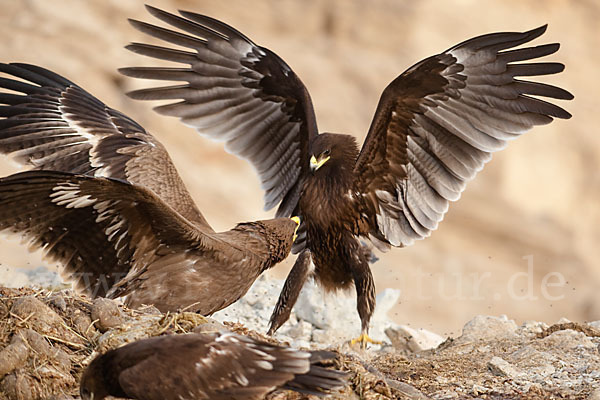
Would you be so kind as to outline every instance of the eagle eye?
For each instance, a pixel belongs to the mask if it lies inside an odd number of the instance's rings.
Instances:
[[[329,149],[325,150],[322,154],[326,156],[329,156],[331,152],[331,151],[332,150]]]

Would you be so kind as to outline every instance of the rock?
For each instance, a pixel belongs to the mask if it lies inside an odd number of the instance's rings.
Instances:
[[[98,333],[96,328],[94,324],[92,324],[92,320],[89,315],[85,314],[80,310],[75,310],[71,318],[71,320],[77,332],[87,338],[91,338],[95,337]]]
[[[48,306],[33,296],[25,296],[14,301],[11,311],[19,319],[16,324],[22,324],[29,327],[39,333],[46,335],[51,338],[53,337],[77,344],[83,344],[81,338],[67,328],[65,323],[59,315]]]
[[[504,376],[513,379],[523,375],[522,372],[505,360],[498,356],[494,356],[488,363],[487,366],[488,370],[493,374],[499,376]]]
[[[315,346],[311,340],[309,340],[297,339],[292,342],[294,343],[289,345],[292,347],[301,349],[302,348],[309,349],[313,349],[316,347],[318,348],[319,346]]]
[[[434,333],[421,328],[419,329],[414,329],[405,325],[399,325],[401,326],[386,328],[385,333],[390,340],[395,349],[400,350],[404,350],[408,349],[412,352],[417,352],[430,349],[435,348],[445,340],[444,338]]]
[[[147,314],[152,315],[161,314],[160,310],[153,305],[143,305],[137,309],[135,310],[139,313],[143,314]]]
[[[24,272],[27,276],[29,281],[28,284],[46,288],[56,288],[65,286],[59,274],[55,271],[53,271],[44,266],[39,266],[33,270],[29,269],[17,268],[17,270]]]
[[[22,329],[15,334],[12,338],[19,338],[15,340],[23,341],[34,353],[38,360],[39,361],[47,360],[50,363],[56,366],[64,372],[70,371],[71,367],[71,360],[68,354],[58,347],[53,347],[42,335],[31,329]]]
[[[133,320],[126,320],[120,325],[108,330],[97,339],[97,344],[96,351],[99,353],[104,353],[110,349],[118,347],[124,344],[128,343],[148,337],[156,329],[157,323],[163,319],[163,315],[150,315],[144,314]]]
[[[116,301],[104,298],[96,298],[93,302],[91,317],[95,322],[95,324],[101,332],[105,332],[110,329],[121,325],[123,321],[119,307]]]
[[[29,284],[29,278],[25,272],[19,271],[18,272],[15,268],[3,266],[0,269],[0,286],[11,288],[16,288],[23,287]]]
[[[0,379],[18,368],[22,367],[26,363],[29,353],[29,349],[24,341],[17,335],[14,334],[10,344],[0,351]]]
[[[223,332],[228,330],[223,324],[212,318],[208,318],[206,323],[199,325],[195,328],[194,327],[193,332],[198,333],[208,333]]]
[[[332,330],[344,330],[351,338],[353,330],[357,337],[361,329],[357,317],[355,322],[353,312],[347,312],[356,310],[356,301],[352,293],[348,292],[339,291],[335,293],[326,293],[322,290],[310,279],[302,289],[294,308],[297,317],[309,322],[317,328],[325,331]]]
[[[308,321],[317,328],[331,333],[331,337],[340,342],[344,342],[359,336],[361,330],[359,317],[356,311],[356,298],[354,292],[338,292],[330,294],[326,293],[313,282],[308,282],[303,288],[294,309],[298,318]],[[386,289],[378,295],[376,301],[377,305],[370,324],[369,336],[373,339],[379,341],[388,341],[384,331],[387,327],[394,326],[387,314],[390,309],[399,302],[400,290]]]
[[[592,349],[598,346],[592,342],[592,340],[583,333],[569,329],[557,331],[542,339],[549,347],[552,347],[566,349],[583,348]]]
[[[596,329],[600,330],[600,320],[596,321],[588,322],[587,324]]]
[[[473,395],[478,396],[481,394],[485,394],[493,390],[494,389],[489,388],[476,384],[474,384],[471,390],[473,394]]]
[[[0,319],[5,319],[9,317],[10,311],[10,310],[8,306],[5,301],[3,301],[0,297]]]
[[[590,394],[586,399],[587,400],[600,400],[600,388],[596,388],[598,389],[593,390]]]
[[[267,332],[270,315],[278,298],[280,288],[283,284],[283,281],[269,279],[264,273],[255,281],[253,285],[244,297],[237,302],[228,307],[213,314],[212,317],[219,322],[238,322],[242,323],[249,328],[263,333]],[[283,326],[278,333],[279,334],[285,330]]]
[[[547,324],[543,322],[540,322],[529,320],[523,323],[519,328],[520,333],[528,335],[541,333],[544,330],[548,328]]]
[[[373,319],[382,318],[388,320],[389,318],[387,314],[393,307],[397,305],[400,299],[401,294],[401,290],[396,289],[387,288],[380,292],[376,299],[376,310],[373,316]]]
[[[62,293],[54,293],[50,298],[50,304],[52,305],[61,311],[64,312],[67,310],[67,306],[66,302]]]
[[[431,395],[431,399],[436,400],[449,400],[458,399],[459,395],[453,390],[447,389],[439,391],[438,391],[434,393]]]
[[[356,311],[356,301],[354,292],[327,294],[313,282],[309,281],[304,286],[289,319],[275,334],[275,338],[282,341],[289,342],[292,346],[299,347],[312,336],[312,341],[316,344],[325,344],[330,345],[343,343],[360,335],[360,320]],[[253,285],[245,296],[237,302],[223,310],[212,315],[218,321],[240,322],[250,329],[263,333],[267,331],[270,317],[279,295],[283,281],[272,279],[263,274]],[[391,323],[387,313],[398,302],[400,295],[400,290],[386,289],[377,296],[377,306],[371,321],[369,334],[374,340],[389,341],[383,330],[395,325]]]
[[[510,337],[514,337],[518,328],[516,324],[513,320],[509,320],[504,314],[502,317],[478,315],[468,322],[463,328],[462,334],[457,340],[457,342],[462,343],[474,341],[481,341]]]
[[[321,343],[322,344],[327,342],[329,338],[329,336],[327,332],[321,329],[314,329],[312,333],[312,340],[317,343]]]
[[[386,383],[398,393],[400,399],[421,400],[429,400],[430,398],[414,387],[406,383],[394,380],[388,379],[387,378]]]
[[[34,285],[45,288],[65,287],[66,286],[56,271],[52,271],[44,266],[40,266],[33,269],[28,268],[12,267],[0,266],[0,286],[15,288],[24,287],[30,285]]]
[[[28,375],[17,373],[11,373],[0,382],[0,392],[6,395],[8,399],[29,400],[34,400],[37,396],[34,395],[34,383],[32,378]]]
[[[314,329],[312,333],[312,341],[317,344],[327,347],[331,346],[333,344],[341,344],[347,342],[351,339],[348,334],[342,331],[335,330],[331,330]]]
[[[515,351],[508,356],[509,361],[517,365],[523,371],[527,371],[528,379],[534,382],[542,382],[549,376],[555,373],[556,368],[552,365],[560,360],[555,355],[548,352],[538,350],[531,345],[524,345],[524,346]]]
[[[285,332],[290,338],[297,340],[301,340],[310,341],[312,336],[313,326],[309,322],[305,321],[299,321],[296,325],[289,329]]]

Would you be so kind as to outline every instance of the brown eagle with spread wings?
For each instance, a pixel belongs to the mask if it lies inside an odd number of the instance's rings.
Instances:
[[[232,333],[190,334],[170,335],[140,340],[110,351],[94,359],[82,375],[80,390],[82,400],[101,400],[108,396],[145,400],[171,400],[192,399],[231,400],[262,399],[264,395],[278,388],[296,391],[302,393],[322,396],[333,390],[342,388],[346,383],[346,373],[325,368],[319,364],[334,358],[334,354],[326,351],[308,352],[271,344]]]
[[[391,82],[383,91],[364,144],[360,150],[353,136],[318,132],[313,106],[306,88],[289,66],[273,52],[256,44],[234,28],[207,16],[180,10],[180,17],[148,6],[149,13],[173,27],[165,28],[133,20],[132,25],[141,32],[182,48],[177,49],[134,42],[126,48],[136,53],[186,65],[175,67],[138,67],[121,69],[122,73],[131,77],[184,82],[178,85],[133,91],[129,96],[142,100],[178,99],[182,101],[156,107],[158,113],[177,117],[203,135],[225,142],[225,149],[250,161],[257,171],[265,191],[265,209],[278,205],[277,216],[301,215],[302,223],[294,251],[301,252],[287,279],[271,319],[271,333],[285,322],[305,280],[312,275],[327,290],[356,286],[362,329],[360,340],[364,343],[375,304],[375,289],[367,255],[358,238],[368,238],[379,249],[407,246],[430,235],[447,212],[450,201],[457,200],[466,186],[491,158],[492,153],[505,148],[508,142],[537,125],[549,124],[554,118],[571,118],[567,111],[538,97],[568,100],[574,96],[561,88],[516,78],[560,73],[565,66],[552,62],[521,62],[553,54],[560,44],[548,44],[532,47],[514,48],[543,35],[546,25],[526,32],[494,33],[473,38],[415,64]]]
[[[28,64],[0,64],[0,71],[12,78],[0,77],[0,88],[11,91],[0,91],[0,151],[36,171],[24,172],[0,179],[0,230],[23,234],[29,239],[31,248],[42,248],[46,256],[62,263],[62,276],[74,282],[76,288],[92,296],[123,297],[130,308],[150,303],[163,312],[184,309],[209,315],[233,303],[245,294],[259,275],[288,256],[299,221],[295,218],[281,218],[239,224],[229,231],[215,232],[194,204],[163,145],[130,118],[107,106],[77,85],[46,69]]]

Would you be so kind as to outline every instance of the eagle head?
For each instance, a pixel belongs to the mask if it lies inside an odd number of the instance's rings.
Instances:
[[[344,173],[345,170],[351,171],[358,154],[358,148],[355,137],[349,135],[328,133],[322,133],[312,141],[311,146],[310,169],[313,175],[320,171],[328,171],[327,174],[336,171]]]
[[[93,360],[85,371],[81,379],[80,388],[80,395],[82,400],[102,400],[110,394],[104,380],[104,374],[102,361],[102,357],[98,357]]]

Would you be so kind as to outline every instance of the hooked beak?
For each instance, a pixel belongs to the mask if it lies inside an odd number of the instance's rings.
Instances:
[[[295,217],[291,217],[291,221],[292,219],[297,225],[294,232],[293,239],[293,241],[294,243],[297,238],[298,237],[297,232],[300,225],[300,218],[297,216],[293,216]]]
[[[315,172],[317,170],[330,159],[330,156],[327,156],[318,160],[316,159],[314,155],[310,157],[310,166],[311,172]]]

